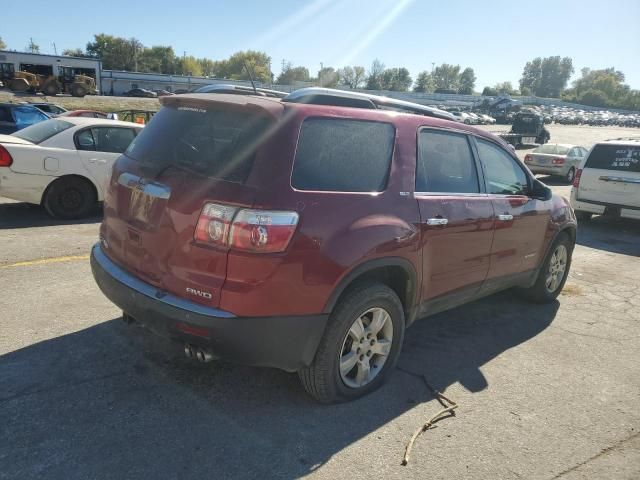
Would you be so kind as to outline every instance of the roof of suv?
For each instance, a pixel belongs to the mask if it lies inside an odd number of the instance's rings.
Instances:
[[[199,105],[224,104],[241,108],[251,108],[262,111],[275,118],[281,117],[285,110],[293,110],[305,112],[309,115],[316,114],[326,116],[336,116],[343,117],[347,115],[353,118],[375,121],[383,121],[397,125],[411,125],[411,128],[417,128],[421,126],[430,126],[471,133],[488,139],[510,150],[508,143],[496,135],[481,129],[454,121],[405,112],[399,112],[391,110],[373,109],[331,105],[323,105],[304,103],[283,102],[276,98],[256,96],[252,95],[191,93],[179,95],[160,97],[160,103],[164,106],[181,106],[195,108]]]

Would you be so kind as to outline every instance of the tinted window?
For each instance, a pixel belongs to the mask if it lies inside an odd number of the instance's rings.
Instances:
[[[73,126],[73,124],[71,123],[56,119],[38,123],[32,125],[12,134],[12,135],[37,144],[41,143],[59,133]]]
[[[585,168],[592,168],[631,172],[640,172],[640,145],[622,145],[600,144],[594,147],[585,164]]]
[[[114,153],[124,153],[133,140],[135,136],[133,129],[129,128],[101,127],[91,128],[92,132],[96,151]]]
[[[153,118],[152,122],[138,135],[127,150],[127,155],[145,165],[160,169],[172,165],[200,174],[235,182],[244,182],[251,168],[256,150],[265,138],[270,121],[263,116],[244,111],[222,110],[207,110],[189,107],[163,107]]]
[[[386,185],[390,167],[395,135],[394,127],[390,124],[377,122],[335,119],[306,119],[302,125],[300,133],[292,177],[292,187],[304,190],[364,192],[383,191]]]
[[[9,122],[13,123],[13,121],[14,121],[9,108],[0,106],[0,122]]]
[[[465,135],[436,131],[424,130],[419,133],[419,148],[416,175],[416,192],[425,192],[479,193],[479,188],[478,178],[475,164],[469,144]]]
[[[524,171],[515,160],[508,153],[498,146],[490,142],[479,139],[477,139],[478,151],[481,162],[483,167],[487,192],[493,194],[520,195],[525,195],[528,188],[528,183],[527,176]]]
[[[78,150],[84,150],[95,151],[95,143],[93,135],[91,129],[87,129],[80,132],[76,134],[76,146]]]

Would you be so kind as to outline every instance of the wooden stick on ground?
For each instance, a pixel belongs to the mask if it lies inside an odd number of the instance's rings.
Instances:
[[[408,463],[412,448],[415,441],[419,435],[432,427],[438,421],[451,416],[455,416],[454,410],[459,406],[454,402],[430,386],[425,377],[423,376],[425,383],[435,396],[438,401],[445,407],[429,419],[427,422],[414,432],[406,447],[404,458],[401,464],[405,467]],[[444,403],[443,400],[447,402],[449,406]]]

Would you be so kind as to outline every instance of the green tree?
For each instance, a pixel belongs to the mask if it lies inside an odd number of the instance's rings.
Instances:
[[[520,89],[520,94],[523,96],[529,96],[531,95],[531,91],[530,90],[527,86],[522,86]]]
[[[178,59],[177,64],[177,73],[182,75],[193,76],[202,76],[202,69],[198,59],[193,56],[183,56]]]
[[[7,48],[7,44],[3,41],[2,37],[0,37],[0,50],[6,49]]]
[[[329,88],[333,88],[337,86],[339,80],[339,76],[337,71],[332,67],[323,67],[318,73],[318,81],[319,85]]]
[[[590,70],[588,67],[581,70],[581,78],[577,79],[573,84],[573,88],[566,91],[563,97],[566,100],[593,106],[632,109],[639,109],[638,99],[640,95],[640,91],[636,90],[631,90],[629,86],[624,83],[625,77],[623,73],[612,68],[597,70]]]
[[[476,78],[473,68],[467,67],[461,72],[459,79],[459,93],[464,94],[472,94],[475,87]]]
[[[310,78],[308,68],[300,66],[298,67],[293,67],[291,63],[285,63],[284,68],[278,77],[276,83],[282,85],[293,85],[297,82],[308,82]]]
[[[445,90],[453,90],[457,91],[459,87],[460,77],[460,65],[451,65],[445,63],[434,68],[432,75],[436,89]]]
[[[382,76],[385,69],[385,65],[376,58],[372,63],[371,67],[368,74],[366,85],[366,89],[371,90],[383,90]]]
[[[172,74],[176,73],[176,56],[172,47],[168,46],[153,46],[150,48],[142,48],[138,55],[138,70],[144,72],[152,72],[168,74]]]
[[[413,90],[414,92],[429,93],[433,92],[435,89],[433,78],[430,72],[426,71],[422,71],[424,72],[420,72],[416,80]]]
[[[409,90],[413,82],[409,72],[406,68],[402,67],[400,68],[392,68],[386,69],[382,72],[380,81],[382,89],[392,91],[400,91],[404,92]]]
[[[98,34],[94,36],[94,41],[87,44],[86,51],[90,56],[101,59],[103,64],[103,68],[117,70],[134,70],[144,47],[140,41],[134,38],[127,39],[104,34]]]
[[[251,69],[256,81],[266,83],[271,83],[271,77],[270,66],[271,58],[266,53],[259,51],[248,50],[234,53],[228,59],[215,62],[213,69],[213,76],[223,78],[238,80],[250,80],[250,76],[245,65]]]
[[[498,90],[497,89],[493,87],[485,86],[482,92],[482,95],[485,96],[498,96],[499,94]]]
[[[503,82],[501,82],[496,84],[494,88],[496,90],[497,94],[507,94],[512,95],[516,93],[516,92],[511,82],[507,81]]]
[[[532,60],[525,65],[522,76],[520,80],[520,89],[526,87],[533,93],[538,96],[545,97],[559,98],[566,86],[571,75],[574,71],[571,57],[552,56],[543,58],[539,57]]]
[[[73,49],[66,49],[62,51],[62,55],[66,56],[79,57],[84,57],[88,56],[84,50],[80,48],[77,48]]]
[[[353,89],[357,89],[363,87],[366,79],[366,75],[364,67],[358,66],[346,66],[338,71],[339,81],[343,84],[347,85]]]

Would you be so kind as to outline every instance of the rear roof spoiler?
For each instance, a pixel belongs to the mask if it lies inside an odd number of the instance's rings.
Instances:
[[[454,116],[448,112],[437,108],[387,97],[357,92],[315,87],[309,87],[296,90],[286,96],[282,100],[283,102],[341,106],[370,109],[380,109],[396,111],[455,121]]]

